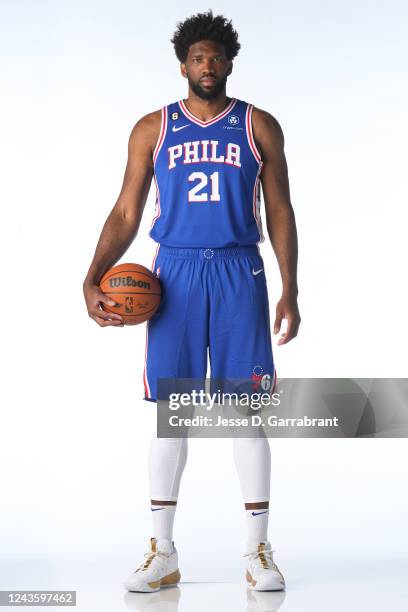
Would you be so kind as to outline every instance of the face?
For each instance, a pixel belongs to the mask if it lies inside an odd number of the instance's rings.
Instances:
[[[226,82],[229,75],[232,71],[232,61],[226,58],[224,47],[222,44],[207,40],[202,40],[190,46],[186,62],[181,64],[181,71],[183,76],[188,79],[189,85],[193,92],[199,97],[207,100],[217,98],[221,92],[225,89]]]

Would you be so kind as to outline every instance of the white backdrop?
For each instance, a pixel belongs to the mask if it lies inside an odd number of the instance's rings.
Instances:
[[[1,133],[1,250],[3,265],[2,331],[1,494],[0,552],[2,568],[17,559],[117,559],[119,578],[142,560],[151,531],[146,462],[148,445],[155,426],[155,405],[141,400],[145,328],[101,329],[87,317],[81,288],[103,223],[118,195],[124,172],[130,130],[140,116],[188,94],[169,40],[179,19],[209,7],[182,1],[175,4],[101,1],[1,1],[2,90]],[[407,329],[406,246],[407,200],[405,153],[408,132],[403,111],[407,106],[407,79],[404,73],[406,6],[402,1],[286,2],[239,2],[218,2],[211,7],[232,19],[242,43],[226,92],[272,112],[284,129],[292,195],[299,236],[299,303],[302,319],[299,337],[286,346],[274,347],[278,377],[406,377]],[[270,538],[283,566],[312,554],[346,555],[403,554],[407,548],[406,513],[407,442],[403,440],[272,440],[272,480]],[[175,540],[184,557],[184,578],[239,579],[246,524],[229,440],[192,440],[175,523]],[[140,232],[124,259],[150,266],[156,245],[147,236],[153,214],[154,194],[151,190]],[[270,242],[261,246],[267,269],[272,316],[282,287]]]

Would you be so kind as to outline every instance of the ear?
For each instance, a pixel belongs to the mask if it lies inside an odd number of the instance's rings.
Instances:
[[[187,78],[187,74],[186,67],[185,63],[180,63],[180,71],[183,77],[186,78]]]
[[[231,59],[230,64],[230,65],[227,71],[226,75],[228,76],[232,73],[233,67],[233,63]]]

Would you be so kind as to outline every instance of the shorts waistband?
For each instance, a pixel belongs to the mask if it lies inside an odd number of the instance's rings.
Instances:
[[[260,255],[257,244],[233,247],[217,248],[194,248],[172,247],[161,245],[159,246],[158,255],[162,255],[177,258],[210,260],[214,258],[221,258],[238,257],[254,255]]]

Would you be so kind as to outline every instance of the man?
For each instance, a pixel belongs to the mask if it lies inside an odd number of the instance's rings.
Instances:
[[[237,33],[224,17],[208,11],[191,17],[178,25],[172,41],[181,66],[182,76],[188,80],[188,97],[142,117],[133,128],[129,141],[129,155],[121,193],[103,228],[84,286],[84,291],[89,315],[101,326],[122,326],[120,315],[104,313],[100,304],[113,304],[98,288],[99,279],[125,252],[136,236],[153,176],[156,188],[156,209],[149,235],[159,244],[152,268],[164,286],[164,296],[158,312],[147,324],[145,366],[143,375],[146,401],[157,401],[157,382],[159,378],[205,378],[209,346],[212,377],[222,379],[269,375],[276,381],[272,352],[267,288],[263,262],[257,244],[263,241],[260,213],[260,182],[263,190],[268,233],[279,264],[283,288],[276,310],[274,333],[279,333],[283,318],[287,320],[287,331],[281,334],[278,345],[286,344],[297,335],[300,319],[297,303],[297,239],[294,215],[291,204],[282,130],[274,117],[246,102],[226,96],[226,83],[240,46]],[[187,439],[154,438],[149,449],[149,476],[154,533],[146,560],[125,582],[125,588],[132,591],[157,591],[163,585],[177,584],[180,579],[177,554],[172,537],[180,481],[187,459]],[[248,519],[247,566],[246,580],[249,588],[260,590],[281,590],[286,586],[283,577],[273,560],[271,546],[267,537],[270,479],[270,447],[265,436],[251,439],[233,438],[233,450]]]

